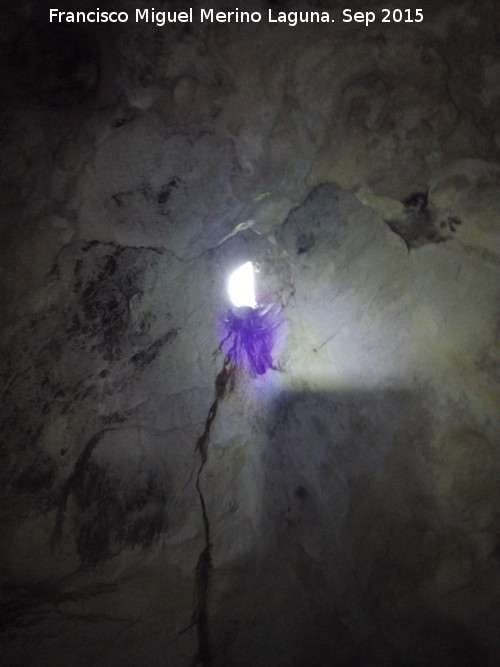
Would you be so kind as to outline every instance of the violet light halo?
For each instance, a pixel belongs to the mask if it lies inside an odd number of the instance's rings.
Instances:
[[[282,310],[277,304],[262,304],[255,307],[230,307],[219,316],[217,326],[221,349],[234,364],[249,371],[252,376],[263,375],[269,369],[278,370],[273,362],[272,355],[279,331],[284,321]]]

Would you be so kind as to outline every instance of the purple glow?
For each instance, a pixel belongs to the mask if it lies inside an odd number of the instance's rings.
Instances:
[[[246,369],[253,375],[262,375],[269,369],[277,370],[272,359],[272,354],[278,332],[283,322],[282,310],[277,305],[262,305],[255,308],[245,307],[228,309],[218,319],[218,332],[222,350],[235,364]]]

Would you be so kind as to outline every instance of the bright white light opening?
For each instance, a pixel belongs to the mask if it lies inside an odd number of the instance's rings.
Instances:
[[[232,273],[229,278],[228,285],[228,290],[229,296],[234,306],[239,307],[245,306],[253,308],[256,306],[254,279],[254,269],[252,263],[248,261]]]

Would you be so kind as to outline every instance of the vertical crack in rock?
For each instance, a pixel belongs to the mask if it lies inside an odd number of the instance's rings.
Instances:
[[[200,554],[196,568],[195,593],[195,607],[192,619],[192,625],[197,625],[198,641],[198,651],[192,663],[192,667],[200,664],[206,667],[212,665],[212,651],[210,643],[210,638],[208,612],[208,602],[210,578],[212,567],[211,554],[210,525],[205,500],[200,484],[200,479],[208,457],[208,446],[211,426],[216,417],[220,399],[224,398],[228,385],[232,388],[234,381],[234,367],[227,356],[222,367],[215,380],[215,398],[210,407],[203,432],[196,442],[195,452],[199,453],[201,461],[197,474],[195,486],[200,500],[204,530],[204,547]]]

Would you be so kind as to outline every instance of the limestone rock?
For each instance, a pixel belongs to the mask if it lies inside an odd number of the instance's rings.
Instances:
[[[8,3],[0,26],[2,103],[0,130],[0,326],[1,594],[0,663],[7,665],[154,665],[403,667],[492,667],[498,660],[500,498],[498,296],[500,176],[497,1],[421,2],[423,22],[342,23],[343,4],[332,0],[304,5],[256,0],[244,6],[265,16],[261,22],[77,24],[49,24],[47,3]],[[227,277],[246,260],[254,262],[259,304],[279,306],[284,320],[273,351],[274,369],[254,377],[223,356],[217,323],[228,308]],[[329,11],[336,23],[271,24],[266,18],[272,12]],[[152,4],[122,0],[115,5],[132,16]],[[187,11],[178,0],[158,4],[156,11]],[[67,2],[63,11],[94,11],[93,4]],[[383,5],[375,0],[365,7],[382,17]]]

